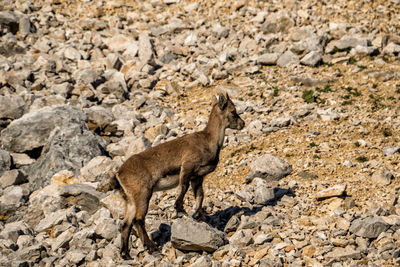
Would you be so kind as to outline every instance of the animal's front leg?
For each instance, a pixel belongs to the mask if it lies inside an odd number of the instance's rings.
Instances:
[[[180,171],[179,180],[179,186],[178,184],[179,193],[175,203],[176,217],[180,217],[183,215],[187,215],[183,207],[183,203],[184,197],[188,189],[189,185],[190,177],[192,170],[191,165],[187,164],[183,164]]]
[[[204,193],[202,185],[203,181],[203,177],[198,177],[198,178],[191,180],[191,184],[194,194],[196,202],[196,206],[195,211],[193,215],[193,218],[200,221],[205,221],[206,219],[204,212],[202,208],[202,205],[204,197]]]

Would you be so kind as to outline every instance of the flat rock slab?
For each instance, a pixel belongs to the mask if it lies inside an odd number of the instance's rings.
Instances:
[[[358,236],[365,238],[377,238],[381,233],[386,231],[389,227],[390,225],[385,222],[382,218],[378,217],[369,217],[365,218],[360,218],[353,221],[349,229],[350,232],[353,233]]]
[[[345,194],[346,186],[344,185],[338,185],[331,187],[318,192],[315,196],[316,199],[318,200],[322,200],[328,198],[335,197],[339,197],[344,195]]]
[[[213,252],[219,248],[227,243],[227,241],[224,233],[210,226],[206,223],[198,222],[188,218],[181,218],[174,221],[172,225],[171,232],[171,239],[173,247],[181,250],[190,251],[200,251]]]

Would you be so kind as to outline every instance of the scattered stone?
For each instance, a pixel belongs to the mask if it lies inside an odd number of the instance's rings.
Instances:
[[[1,188],[5,188],[12,185],[19,185],[27,182],[27,176],[22,172],[18,170],[11,170],[3,173],[3,174],[0,178],[0,186]]]
[[[309,66],[313,66],[313,67],[318,65],[321,61],[322,60],[322,56],[320,52],[316,51],[311,51],[303,57],[300,61],[301,64]]]
[[[299,57],[290,51],[289,50],[287,51],[281,55],[277,61],[277,65],[280,67],[287,67],[291,65],[295,65],[299,63]]]
[[[393,175],[388,169],[384,168],[385,169],[378,170],[375,172],[373,174],[371,178],[372,181],[377,184],[382,185],[389,185],[394,176]]]
[[[26,106],[24,99],[21,96],[15,95],[0,96],[0,119],[18,119],[24,114]]]
[[[390,156],[396,153],[399,153],[400,151],[400,147],[387,147],[383,150],[383,154],[386,156]]]
[[[318,192],[317,194],[316,192],[315,198],[318,200],[322,200],[327,198],[338,197],[342,196],[345,194],[346,186],[344,185],[338,185],[331,187]]]
[[[187,218],[178,219],[173,222],[171,229],[171,240],[173,247],[183,250],[188,251],[200,251],[213,252],[219,248],[227,243],[224,233],[217,230],[211,227],[205,223],[200,223]]]

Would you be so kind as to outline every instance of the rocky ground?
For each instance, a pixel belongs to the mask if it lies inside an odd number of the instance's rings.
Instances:
[[[400,262],[400,205],[397,200],[400,187],[400,118],[399,113],[400,87],[400,1],[328,1],[192,1],[188,0],[116,1],[67,0],[63,1],[3,0],[0,7],[0,266],[307,266],[398,266]],[[205,179],[207,222],[200,223],[188,218],[172,219],[175,191],[154,193],[146,221],[148,231],[161,248],[159,253],[149,254],[136,237],[132,236],[131,260],[124,260],[119,256],[121,216],[124,208],[118,191],[106,189],[108,181],[118,167],[128,156],[160,143],[205,127],[210,109],[211,97],[218,91],[229,92],[247,126],[241,131],[228,130],[218,169]],[[190,191],[184,202],[188,212],[193,208],[193,197]]]

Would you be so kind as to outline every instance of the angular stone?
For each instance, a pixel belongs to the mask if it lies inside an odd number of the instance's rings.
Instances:
[[[293,53],[289,50],[287,51],[281,55],[277,61],[277,65],[280,67],[287,67],[291,65],[294,65],[299,63],[299,57]]]
[[[68,248],[69,246],[69,242],[72,240],[74,232],[75,227],[72,227],[63,232],[54,239],[51,243],[51,247],[52,251],[56,251],[60,248]]]
[[[279,54],[277,53],[267,53],[258,57],[256,61],[258,63],[256,64],[265,65],[276,65],[277,63],[278,57],[279,59]]]
[[[322,59],[322,53],[317,51],[311,51],[302,58],[300,62],[301,64],[309,66],[314,66],[318,65],[321,61]]]
[[[81,184],[73,184],[67,185],[62,187],[60,191],[60,196],[65,197],[68,204],[75,206],[79,207],[79,208],[88,212],[91,214],[95,213],[100,207],[100,200],[105,197],[105,194],[98,191],[93,187],[89,185]]]
[[[351,259],[356,260],[361,259],[362,256],[361,251],[357,250],[355,250],[352,246],[348,246],[344,248],[340,247],[336,247],[330,252],[326,254],[326,258],[328,259],[343,260]]]
[[[366,238],[377,238],[381,233],[386,231],[389,227],[389,224],[388,224],[381,219],[383,218],[377,217],[368,217],[366,218],[360,218],[353,221],[352,221],[351,225],[349,229],[350,232],[353,233],[358,236]]]
[[[151,147],[151,143],[146,137],[126,136],[128,137],[124,137],[121,141],[117,143],[113,143],[107,146],[107,150],[110,154],[112,156],[124,156],[127,158],[134,154],[140,153],[141,152]]]
[[[211,267],[213,266],[212,263],[211,259],[207,256],[202,256],[196,260],[193,264],[189,265],[189,267]]]
[[[81,59],[81,55],[77,49],[73,47],[69,46],[64,51],[64,57],[70,60],[75,61],[79,61],[77,60]]]
[[[74,210],[68,209],[61,209],[63,210],[58,210],[50,214],[44,218],[36,225],[34,231],[39,232],[44,231],[62,223],[63,222],[68,222],[74,214]]]
[[[253,241],[252,236],[252,230],[250,229],[241,229],[236,232],[229,238],[229,242],[238,246],[243,247],[250,245]]]
[[[119,233],[119,228],[115,220],[111,218],[101,218],[101,220],[99,221],[95,221],[96,225],[94,229],[95,234],[96,234],[109,241],[114,240],[112,239],[116,238]]]
[[[257,204],[261,205],[265,205],[269,203],[275,199],[274,189],[267,184],[269,183],[265,180],[257,177],[251,182],[255,185],[254,196],[254,203]]]
[[[4,149],[15,152],[23,152],[32,150],[44,146],[48,141],[51,132],[57,127],[61,128],[68,127],[72,124],[81,123],[85,123],[86,117],[81,111],[76,108],[69,106],[58,106],[56,107],[47,107],[32,113],[26,114],[22,117],[14,121],[5,129],[1,133],[0,140],[2,143]]]
[[[80,170],[81,174],[80,175],[80,179],[85,182],[94,182],[99,184],[97,188],[102,188],[106,186],[112,181],[109,180],[113,179],[114,175],[116,172],[119,165],[116,161],[112,161],[110,158],[103,156],[99,156],[94,158],[86,165]]]
[[[24,99],[20,96],[16,95],[11,95],[1,96],[0,94],[0,119],[17,119],[19,118],[24,114],[25,110],[25,103]]]
[[[393,175],[388,169],[384,168],[374,172],[371,178],[372,182],[373,182],[380,185],[389,185],[394,176]]]
[[[78,174],[80,169],[90,161],[91,159],[104,153],[104,141],[90,131],[85,124],[76,124],[71,126],[68,128],[56,129],[50,139],[47,145],[43,148],[41,157],[34,163],[30,166],[29,170],[30,183],[33,189],[37,189],[46,185],[49,184],[51,177],[57,172],[61,170],[67,170],[71,171],[76,175]]]
[[[345,195],[346,185],[335,185],[335,186],[325,189],[316,193],[315,198],[318,200],[320,200],[333,197],[339,197]]]
[[[19,170],[13,169],[15,170],[6,171],[0,178],[0,187],[3,188],[13,185],[19,185],[28,181],[27,178],[27,177],[24,173]]]
[[[11,255],[9,256],[14,260],[25,260],[29,262],[35,263],[39,263],[41,259],[46,257],[47,256],[47,252],[45,247],[41,244],[37,244],[26,248],[21,248],[23,249],[19,250]]]
[[[388,156],[392,155],[396,153],[400,153],[400,147],[387,147],[383,150],[383,154],[386,156]]]
[[[17,242],[19,236],[24,235],[32,235],[32,231],[28,225],[23,221],[18,221],[10,223],[5,224],[5,225],[4,229],[0,232],[0,238],[3,239],[8,239],[13,241],[14,243]]]
[[[146,64],[150,64],[154,57],[154,50],[152,42],[147,33],[143,32],[142,32],[139,37],[139,47],[138,54],[141,66],[143,66]]]
[[[125,209],[125,202],[124,198],[122,194],[119,190],[114,191],[116,192],[110,194],[101,200],[101,204],[105,206],[112,214],[114,219],[123,218]]]
[[[201,251],[212,252],[216,250],[227,243],[224,232],[219,231],[205,223],[200,223],[188,218],[181,218],[183,219],[178,219],[173,222],[171,230],[171,240],[173,247],[183,250],[190,251]]]
[[[0,175],[1,175],[6,171],[10,169],[12,162],[12,160],[9,152],[5,150],[0,149]]]
[[[9,29],[11,33],[16,34],[19,28],[18,19],[15,13],[10,11],[1,11],[0,14],[0,24],[1,26]]]
[[[279,180],[284,177],[288,175],[292,172],[292,168],[284,159],[268,154],[266,154],[256,159],[252,164],[250,172],[246,178],[246,182],[250,182],[256,177],[262,178],[267,181],[274,181]]]
[[[391,55],[398,55],[400,52],[400,45],[398,44],[396,44],[392,42],[390,43],[386,46],[384,48],[382,52],[384,53],[382,54]]]
[[[29,194],[28,190],[20,186],[9,186],[3,190],[2,194],[0,197],[0,216],[7,216],[8,214],[13,212],[17,210],[27,199]]]

